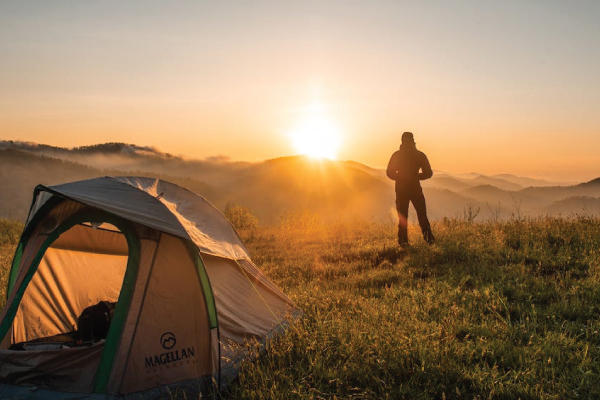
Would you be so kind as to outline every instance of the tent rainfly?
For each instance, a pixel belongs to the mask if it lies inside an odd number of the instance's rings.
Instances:
[[[241,350],[245,341],[254,341],[263,345],[268,338],[284,329],[300,311],[286,295],[264,276],[251,260],[247,249],[235,230],[221,213],[202,197],[174,184],[157,179],[133,177],[106,177],[47,187],[37,186],[23,234],[17,248],[9,277],[7,301],[0,317],[0,398],[44,399],[159,399],[178,391],[194,396],[223,388],[236,377],[239,364],[247,355]]]

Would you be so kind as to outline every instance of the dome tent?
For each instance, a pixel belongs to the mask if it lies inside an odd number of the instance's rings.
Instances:
[[[38,186],[9,276],[7,301],[0,317],[0,397],[59,399],[73,398],[108,399],[159,398],[179,388],[189,394],[204,393],[212,387],[222,390],[237,374],[236,367],[245,355],[235,350],[247,340],[262,342],[286,326],[299,310],[251,261],[248,251],[235,230],[222,214],[202,197],[176,185],[158,179],[131,177],[106,177],[48,187]],[[98,304],[113,305],[101,313],[110,323],[102,336],[82,335],[84,312]]]

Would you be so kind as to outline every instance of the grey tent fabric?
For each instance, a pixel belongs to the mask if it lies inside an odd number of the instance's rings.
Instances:
[[[129,220],[181,237],[193,240],[200,250],[209,254],[237,259],[249,257],[246,247],[233,228],[222,216],[218,210],[202,197],[178,186],[158,179],[131,177],[108,177],[50,187],[55,192],[85,204],[96,206]]]

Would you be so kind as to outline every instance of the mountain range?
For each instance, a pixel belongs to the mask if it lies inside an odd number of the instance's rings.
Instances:
[[[393,182],[385,176],[385,171],[352,161],[316,160],[301,156],[283,157],[256,163],[228,161],[225,157],[200,160],[188,159],[162,152],[155,148],[122,143],[109,143],[68,149],[40,144],[11,141],[0,141],[0,182],[4,190],[0,191],[0,217],[24,220],[28,212],[34,187],[38,184],[50,185],[108,175],[128,175],[156,177],[176,183],[202,195],[222,211],[228,203],[245,206],[264,223],[275,223],[288,213],[309,210],[324,220],[370,219],[384,221],[395,220]],[[422,182],[431,219],[447,217],[467,218],[476,215],[477,220],[504,219],[519,216],[552,216],[600,215],[600,178],[579,184],[567,184],[505,174],[488,176],[478,174],[460,175],[436,171],[432,179]],[[411,210],[411,221],[415,221],[415,213]]]

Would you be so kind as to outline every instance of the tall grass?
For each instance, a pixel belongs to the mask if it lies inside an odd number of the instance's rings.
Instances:
[[[433,224],[438,243],[430,247],[423,242],[416,227],[412,226],[409,232],[412,245],[404,250],[395,246],[395,226],[361,223],[294,228],[286,227],[263,228],[247,238],[254,260],[304,310],[304,315],[288,333],[271,342],[267,351],[257,361],[244,365],[239,380],[230,390],[229,399],[329,398],[362,399],[589,399],[600,398],[600,290],[599,286],[600,226],[597,218],[570,218],[517,219],[507,222],[472,223],[467,220],[447,219]]]
[[[600,393],[600,220],[591,217],[526,219],[519,217],[507,222],[494,221],[477,223],[467,219],[446,219],[432,224],[438,243],[429,247],[421,238],[417,227],[409,226],[410,247],[400,249],[395,242],[395,225],[360,222],[324,225],[314,218],[283,218],[279,226],[253,228],[241,232],[257,265],[303,309],[303,315],[287,332],[268,343],[267,350],[255,360],[244,364],[239,377],[225,396],[231,399],[599,399]],[[2,288],[17,238],[11,238],[0,223]]]
[[[19,221],[3,219],[0,219],[0,308],[4,306],[6,299],[6,291],[8,283],[10,268],[16,247],[23,229],[23,223]]]

